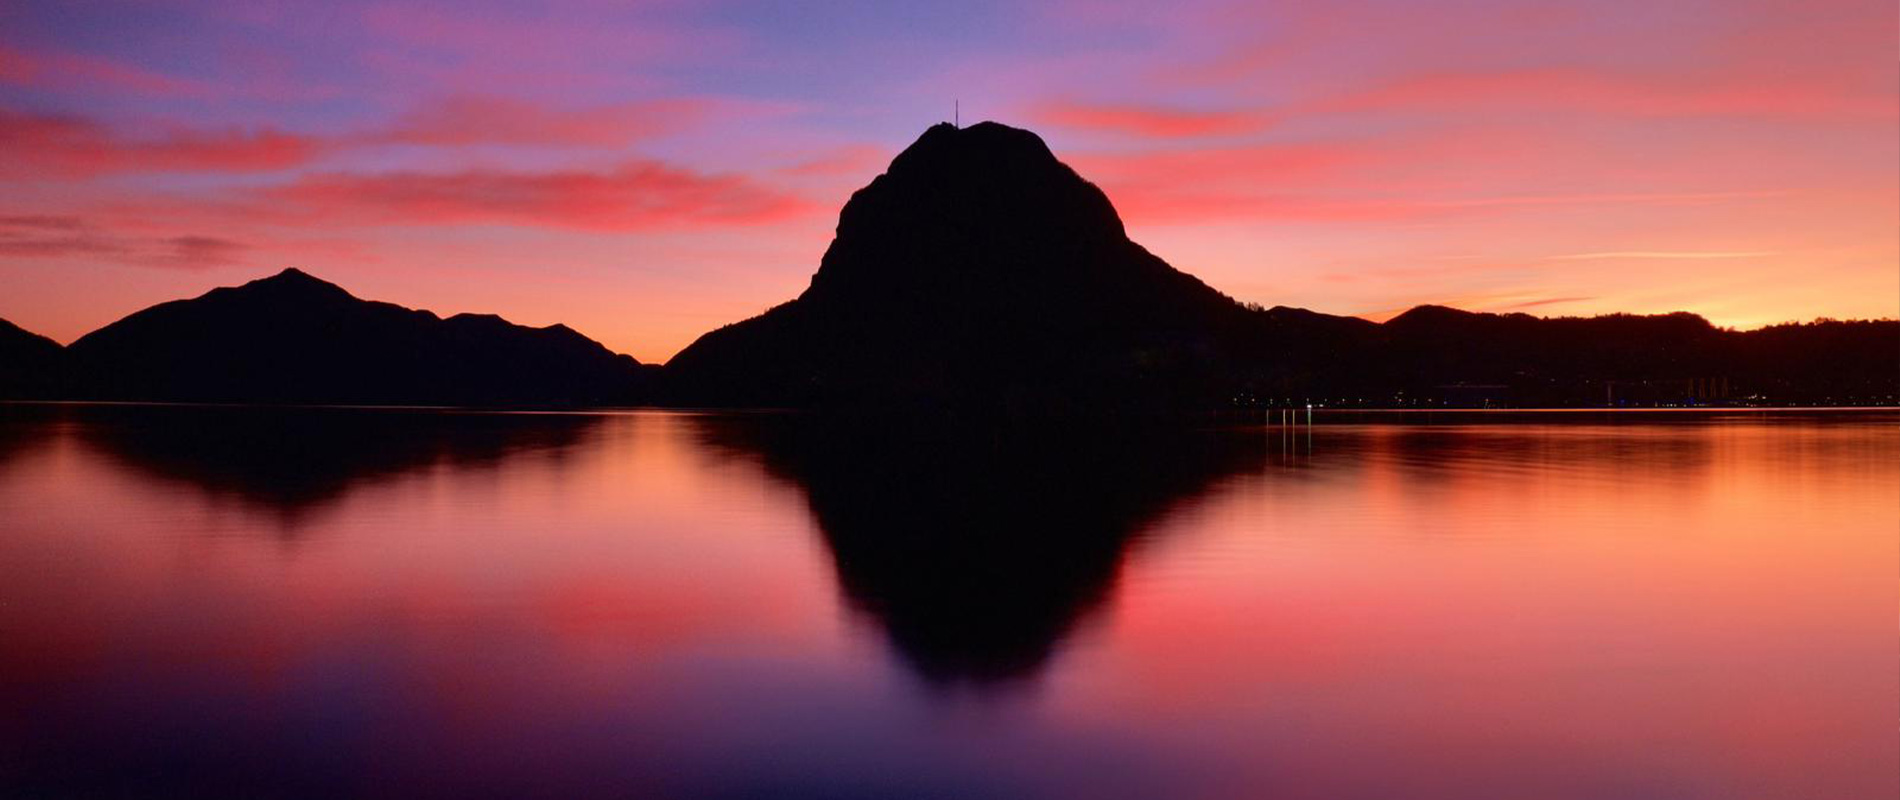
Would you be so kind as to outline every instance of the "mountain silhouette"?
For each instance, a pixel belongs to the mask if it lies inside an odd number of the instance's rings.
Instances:
[[[271,277],[146,309],[78,339],[66,349],[73,395],[89,399],[165,401],[491,405],[563,405],[623,403],[636,399],[648,377],[641,365],[562,325],[530,329],[491,315],[459,314],[445,319],[427,311],[359,299],[339,287],[292,268]]]
[[[1707,403],[1757,401],[1808,404],[1893,402],[1900,389],[1900,321],[1820,321],[1744,331],[1725,330],[1691,313],[1542,318],[1524,314],[1475,313],[1438,306],[1420,306],[1385,322],[1362,363],[1362,395],[1386,405],[1403,396],[1472,405],[1483,393],[1507,405],[1528,406]]]
[[[1265,309],[1236,302],[1134,244],[1105,194],[1065,165],[1031,132],[987,122],[964,129],[942,123],[929,129],[843,207],[833,242],[803,294],[756,317],[706,334],[667,363],[667,396],[691,405],[982,410],[1064,414],[1217,408],[1311,402],[1358,406],[1666,404],[1718,402],[1892,402],[1900,391],[1900,321],[1823,322],[1752,332],[1725,331],[1692,314],[1549,319],[1421,306],[1381,324],[1287,307]],[[1818,363],[1802,354],[1824,348]]]
[[[1130,241],[1105,193],[1057,160],[1039,136],[988,121],[965,129],[942,123],[930,128],[842,208],[836,235],[807,291],[760,316],[708,333],[667,363],[673,392],[686,402],[725,405],[885,405],[965,406],[978,403],[1015,407],[1086,405],[1106,396],[1127,402],[1170,402],[1180,394],[1201,394],[1207,371],[1229,360],[1226,351],[1253,323],[1253,313]]]
[[[56,397],[60,392],[60,379],[64,350],[56,341],[23,329],[5,319],[0,319],[0,397],[27,398]]]

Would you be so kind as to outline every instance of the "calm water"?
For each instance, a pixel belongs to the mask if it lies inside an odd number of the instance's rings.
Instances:
[[[1165,435],[1107,431],[1029,437],[970,432],[887,436],[778,418],[677,414],[493,415],[390,411],[0,406],[0,795],[953,797],[1582,798],[1893,798],[1899,790],[1900,417],[1869,414],[1664,414],[1339,418],[1298,434],[1255,427]]]

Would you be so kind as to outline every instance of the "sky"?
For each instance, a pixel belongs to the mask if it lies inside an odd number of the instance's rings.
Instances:
[[[65,342],[146,306],[298,267],[366,297],[447,313],[496,313],[525,325],[565,324],[644,361],[663,361],[703,333],[796,296],[818,265],[843,203],[928,126],[953,115],[1029,128],[1112,198],[1136,242],[1241,301],[1382,319],[1421,303],[1552,316],[1687,310],[1740,329],[1796,319],[1900,317],[1900,13],[1892,0],[1494,2],[1103,2],[469,2],[31,2],[0,0],[0,317]]]

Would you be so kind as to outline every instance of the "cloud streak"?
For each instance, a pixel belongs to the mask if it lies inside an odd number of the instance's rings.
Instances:
[[[1548,256],[1547,260],[1569,261],[1578,260],[1609,260],[1632,259],[1665,260],[1743,259],[1766,257],[1781,255],[1778,251],[1609,251],[1603,252],[1568,254]]]
[[[284,170],[307,163],[325,148],[319,140],[271,129],[251,130],[172,130],[141,138],[128,138],[87,117],[63,115],[38,115],[0,109],[0,147],[10,154],[0,165],[0,177],[35,179],[85,177],[113,173],[168,172],[232,173]]]
[[[101,90],[173,97],[203,98],[215,95],[218,91],[210,84],[163,74],[119,61],[71,52],[21,50],[0,43],[0,83],[22,86],[60,89]]]
[[[88,220],[76,216],[17,215],[0,217],[0,257],[48,259],[89,259],[160,268],[194,270],[242,263],[249,247],[241,242],[207,235],[134,235],[110,231]]]
[[[1609,70],[1549,67],[1476,72],[1450,72],[1411,76],[1371,88],[1346,92],[1314,103],[1305,109],[1308,113],[1401,110],[1440,113],[1471,112],[1493,109],[1525,114],[1616,115],[1639,117],[1824,117],[1884,119],[1900,115],[1900,102],[1888,94],[1850,90],[1834,82],[1789,77],[1761,78],[1733,74],[1699,78],[1621,74]]]
[[[571,109],[562,109],[515,99],[460,94],[403,113],[382,129],[353,138],[361,145],[396,144],[433,146],[459,146],[492,144],[561,147],[614,147],[683,130],[712,117],[717,104],[705,99],[668,99]]]
[[[613,149],[661,136],[678,133],[712,118],[740,116],[752,110],[739,104],[696,98],[667,99],[568,109],[497,97],[459,96],[425,104],[362,132],[327,135],[295,134],[268,127],[208,129],[172,125],[138,134],[84,115],[34,113],[0,109],[0,143],[12,157],[0,164],[0,178],[81,178],[128,173],[242,173],[284,171],[309,165],[323,157],[390,146],[453,148],[486,145],[571,149]]]
[[[783,220],[811,210],[804,200],[739,176],[705,174],[652,161],[630,161],[608,169],[536,172],[483,169],[448,173],[395,172],[375,174],[318,174],[260,192],[260,198],[320,224],[440,224],[497,223],[599,231],[629,231],[763,223]]]
[[[1499,311],[1518,310],[1554,305],[1587,302],[1597,298],[1590,296],[1572,296],[1568,297],[1555,297],[1526,301],[1498,307]]]
[[[1264,130],[1272,124],[1274,117],[1258,111],[1212,111],[1136,105],[1100,105],[1057,102],[1045,104],[1031,113],[1047,124],[1080,130],[1102,132],[1152,139],[1178,139],[1249,134]]]

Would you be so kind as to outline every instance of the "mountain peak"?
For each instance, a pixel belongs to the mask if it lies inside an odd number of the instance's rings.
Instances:
[[[959,185],[981,188],[997,188],[1028,181],[1043,181],[1087,183],[1060,161],[1042,138],[1034,132],[989,121],[965,127],[944,123],[933,125],[893,159],[883,178],[892,182],[932,184],[946,192]]]
[[[494,315],[460,314],[445,320],[430,312],[355,297],[340,287],[294,268],[275,275],[144,309],[77,340],[68,350],[81,396],[96,399],[325,403],[526,404],[625,401],[644,388],[638,363],[572,331],[562,335],[517,325]]]
[[[985,120],[968,127],[960,127],[947,123],[939,123],[930,127],[895,159],[891,165],[893,172],[922,161],[951,160],[962,162],[1017,163],[1039,163],[1045,165],[1059,165],[1057,159],[1042,138],[1033,132]]]
[[[1439,323],[1448,320],[1467,319],[1479,316],[1476,312],[1472,312],[1436,304],[1422,304],[1409,309],[1387,320],[1384,324],[1402,326],[1406,325]]]
[[[330,296],[353,297],[348,291],[337,285],[316,277],[295,267],[289,267],[269,277],[252,280],[239,288],[240,290],[265,291],[276,293],[317,294]]]
[[[1068,291],[1130,262],[1129,243],[1122,222],[1104,192],[1057,159],[1044,141],[1033,132],[985,121],[962,129],[946,123],[932,126],[892,161],[886,171],[853,195],[840,213],[837,235],[813,279],[812,292],[819,298],[851,297],[900,304],[958,305],[959,301],[986,303],[1001,297]]]

